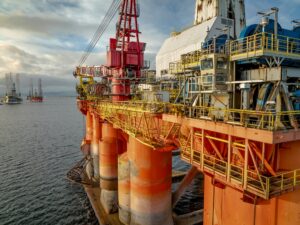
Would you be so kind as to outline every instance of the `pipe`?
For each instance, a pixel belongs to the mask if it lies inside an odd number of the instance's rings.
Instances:
[[[251,87],[249,83],[242,83],[241,82],[240,87],[242,94],[242,109],[249,110],[250,106],[250,91]]]
[[[160,224],[169,225],[173,224],[172,213],[171,195],[172,173],[172,152],[160,152],[142,144],[134,138],[130,136],[129,141],[128,156],[130,163],[130,196],[131,224],[155,225]]]
[[[277,7],[273,7],[275,8],[272,8],[272,12],[273,11],[275,15],[274,16],[274,31],[275,39],[277,42],[278,32],[278,15],[279,9]]]
[[[173,193],[172,200],[172,207],[174,208],[187,188],[192,182],[195,177],[198,173],[198,169],[194,166],[191,167],[191,168],[185,176],[183,180],[181,182],[179,186],[175,192]]]

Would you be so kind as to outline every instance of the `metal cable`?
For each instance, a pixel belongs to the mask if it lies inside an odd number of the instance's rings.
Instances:
[[[113,0],[105,16],[99,25],[90,42],[81,58],[79,62],[79,66],[81,66],[87,59],[95,47],[101,37],[106,30],[112,20],[117,12],[120,6],[121,2],[121,0]]]

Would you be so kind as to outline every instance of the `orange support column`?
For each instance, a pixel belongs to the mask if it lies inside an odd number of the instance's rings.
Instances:
[[[173,224],[172,215],[171,197],[172,171],[172,152],[159,152],[139,142],[130,136],[129,140],[128,155],[130,162],[130,196],[131,224],[155,225],[160,224],[168,225]]]
[[[119,212],[119,220],[124,224],[130,224],[130,163],[129,161],[127,152],[125,152],[119,157],[118,162],[118,192]]]
[[[88,111],[87,110],[86,119],[86,127],[85,136],[81,144],[81,149],[85,156],[88,156],[90,154],[90,150],[92,137],[92,120],[92,116],[90,112]]]
[[[111,124],[107,123],[102,123],[102,137],[99,148],[100,152],[100,176],[101,198],[101,202],[107,214],[116,212],[118,209],[118,195],[117,191],[118,181],[117,183],[118,175],[118,155],[119,149],[122,145],[118,139],[118,130],[114,128]]]
[[[93,114],[93,132],[91,148],[91,155],[93,167],[93,177],[96,182],[100,181],[99,180],[99,142],[101,135],[101,127],[99,118],[97,115]]]
[[[86,116],[86,132],[85,137],[81,145],[81,149],[86,157],[89,161],[87,164],[86,169],[86,173],[89,179],[92,179],[93,173],[93,169],[91,161],[91,143],[93,135],[93,121],[91,112],[88,109]]]
[[[87,111],[86,120],[86,136],[85,138],[86,140],[91,142],[92,138],[93,126],[93,122],[92,115],[90,111]]]

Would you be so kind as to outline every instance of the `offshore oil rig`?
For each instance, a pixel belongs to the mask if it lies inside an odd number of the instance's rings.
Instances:
[[[38,80],[38,91],[36,88],[34,91],[33,82],[32,78],[30,79],[29,88],[29,92],[27,98],[28,101],[33,102],[43,102],[43,98],[42,81],[40,77]]]
[[[77,104],[79,109],[86,117],[86,132],[81,148],[85,155],[84,172],[96,191],[88,192],[101,206],[107,216],[117,212],[118,218],[111,224],[136,224],[149,225],[177,223],[172,214],[172,209],[197,172],[202,172],[204,179],[204,194],[203,225],[300,225],[300,130],[300,21],[293,21],[295,27],[290,30],[283,28],[278,21],[279,9],[274,7],[268,11],[258,12],[259,23],[246,26],[244,0],[196,0],[195,19],[193,26],[181,32],[174,32],[163,44],[156,58],[156,72],[149,71],[149,64],[144,59],[145,43],[141,42],[138,21],[140,10],[136,0],[119,0],[112,3],[99,29],[103,33],[115,14],[119,14],[116,36],[109,41],[106,64],[99,66],[82,66],[89,53],[84,55],[74,74],[79,79]],[[172,176],[172,151],[180,148],[181,159],[192,166],[174,194],[171,190]],[[94,47],[97,39],[97,34],[89,45],[88,50]],[[182,224],[194,224],[187,221]]]

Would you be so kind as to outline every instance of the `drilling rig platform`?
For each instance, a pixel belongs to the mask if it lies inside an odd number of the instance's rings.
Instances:
[[[81,146],[85,159],[80,167],[85,175],[78,178],[85,186],[90,199],[101,224],[164,225],[181,224],[228,225],[300,225],[300,58],[300,21],[295,20],[293,29],[286,29],[281,26],[278,20],[279,9],[274,7],[268,11],[258,12],[260,23],[246,26],[244,0],[196,0],[194,25],[181,32],[174,32],[163,44],[156,57],[156,71],[150,70],[149,63],[143,59],[147,44],[141,42],[138,21],[140,14],[140,7],[136,0],[114,0],[111,5],[101,25],[99,34],[103,33],[114,15],[118,13],[116,37],[109,39],[106,64],[99,66],[82,66],[86,59],[99,38],[94,37],[74,74],[79,80],[77,87],[77,105],[81,113],[86,116],[86,133]],[[172,210],[197,173],[203,173],[204,206],[200,213],[193,214],[198,220],[178,220]],[[175,192],[171,191],[172,179],[172,153],[180,148],[180,158],[191,166]]]

